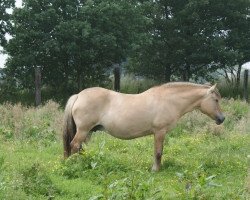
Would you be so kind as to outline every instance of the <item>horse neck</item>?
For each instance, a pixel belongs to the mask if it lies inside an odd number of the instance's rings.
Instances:
[[[192,111],[200,106],[201,102],[203,98],[206,94],[208,89],[200,87],[202,88],[189,88],[185,90],[181,90],[176,93],[175,95],[178,99],[176,101],[176,110],[180,111],[179,112],[179,115],[180,117],[185,114]]]

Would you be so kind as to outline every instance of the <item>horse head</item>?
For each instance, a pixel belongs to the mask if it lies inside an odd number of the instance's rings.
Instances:
[[[220,105],[221,96],[218,91],[215,84],[209,88],[208,88],[207,92],[201,101],[200,106],[200,108],[201,112],[207,115],[214,120],[215,120],[217,125],[221,124],[225,120],[225,116],[223,114],[221,110]]]

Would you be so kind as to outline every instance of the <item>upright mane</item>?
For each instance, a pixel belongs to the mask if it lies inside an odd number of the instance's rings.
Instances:
[[[164,87],[171,88],[175,87],[176,89],[176,87],[179,88],[205,88],[209,89],[212,86],[208,84],[201,84],[186,82],[171,82],[169,83],[165,83],[167,84],[160,85],[160,87]],[[219,97],[221,97],[221,96],[217,88],[216,87],[215,92]]]
[[[205,84],[199,84],[187,82],[172,82],[164,84],[161,86],[166,87],[198,87],[209,88],[212,86]]]

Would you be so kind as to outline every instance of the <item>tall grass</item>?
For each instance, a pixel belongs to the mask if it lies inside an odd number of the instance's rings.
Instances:
[[[120,92],[125,93],[131,94],[135,94],[140,93],[152,87],[161,84],[155,80],[150,79],[146,78],[139,77],[132,74],[126,74],[122,76],[120,80]],[[114,79],[113,75],[111,78],[111,85],[108,86],[109,89],[113,89]]]
[[[51,101],[39,108],[27,107],[19,104],[15,105],[8,104],[0,105],[0,199],[12,200],[17,199],[82,199],[86,200],[105,199],[133,199],[137,200],[146,199],[248,199],[250,190],[249,167],[250,138],[249,131],[250,109],[248,104],[239,100],[223,99],[222,107],[225,112],[226,120],[222,125],[218,126],[211,119],[197,111],[187,114],[178,122],[177,127],[168,134],[165,140],[162,171],[155,173],[150,172],[153,153],[153,140],[152,136],[127,141],[116,139],[103,132],[94,133],[90,142],[86,149],[79,154],[74,155],[66,160],[62,159],[62,151],[61,133],[63,113],[58,104]]]
[[[230,83],[228,82],[223,78],[221,78],[218,82],[218,87],[222,96],[227,98],[242,99],[243,97],[243,77],[240,83],[239,88],[236,87],[235,83],[231,82]],[[250,98],[250,80],[248,80],[248,92]]]
[[[49,137],[49,139],[53,139],[58,138],[61,133],[62,125],[62,112],[59,108],[59,104],[49,101],[43,106],[38,108],[22,106],[21,104],[17,104],[13,105],[8,103],[6,104],[0,105],[0,132],[1,136],[5,139],[28,139],[26,138],[39,139]]]
[[[156,81],[151,79],[148,79],[137,77],[131,74],[129,76],[129,74],[121,78],[121,92],[126,93],[140,93],[154,86],[160,84]]]

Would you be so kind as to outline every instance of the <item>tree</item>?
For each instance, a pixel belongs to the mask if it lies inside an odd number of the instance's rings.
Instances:
[[[14,7],[15,0],[1,0],[0,3],[0,45],[4,46],[6,44],[6,40],[5,35],[6,33],[10,33],[11,29],[10,15],[8,11],[8,9],[10,9]]]
[[[34,70],[37,66],[41,67],[43,86],[52,88],[54,92],[63,93],[73,93],[78,91],[91,85],[101,85],[105,80],[108,69],[115,63],[119,63],[126,58],[132,45],[136,43],[140,37],[140,31],[143,27],[144,18],[138,10],[137,6],[129,1],[119,0],[92,1],[76,0],[65,1],[57,0],[50,1],[24,0],[22,8],[15,9],[12,17],[14,26],[13,31],[13,37],[5,48],[10,56],[7,63],[6,73],[13,77],[19,83],[19,87],[33,89]]]
[[[152,78],[168,81],[175,78],[184,80],[195,79],[199,77],[207,77],[210,73],[215,71],[220,68],[224,69],[226,65],[233,64],[244,54],[245,60],[247,56],[249,37],[249,6],[249,0],[243,0],[239,1],[215,0],[160,0],[156,1],[150,0],[141,1],[146,16],[150,18],[152,23],[148,27],[148,33],[149,42],[142,44],[137,50],[135,56],[130,59],[134,67],[129,69],[139,74],[148,76]],[[236,23],[238,19],[241,23]]]
[[[146,76],[150,78],[168,81],[170,81],[170,77],[172,73],[173,68],[169,59],[171,50],[166,39],[171,37],[172,31],[172,24],[171,17],[168,11],[168,7],[164,3],[163,1],[155,1],[152,0],[148,1],[140,1],[140,6],[143,11],[145,16],[151,20],[146,25],[146,34],[144,37],[144,42],[134,48],[134,55],[130,59],[129,70],[139,75]]]
[[[222,1],[224,7],[221,10],[220,15],[223,22],[223,29],[226,33],[225,40],[225,46],[222,57],[219,59],[219,63],[223,66],[224,71],[224,75],[229,84],[231,84],[234,86],[233,89],[236,93],[239,90],[241,74],[241,68],[244,63],[250,60],[250,16],[250,0],[245,0],[233,1]],[[231,77],[228,76],[229,73]]]

